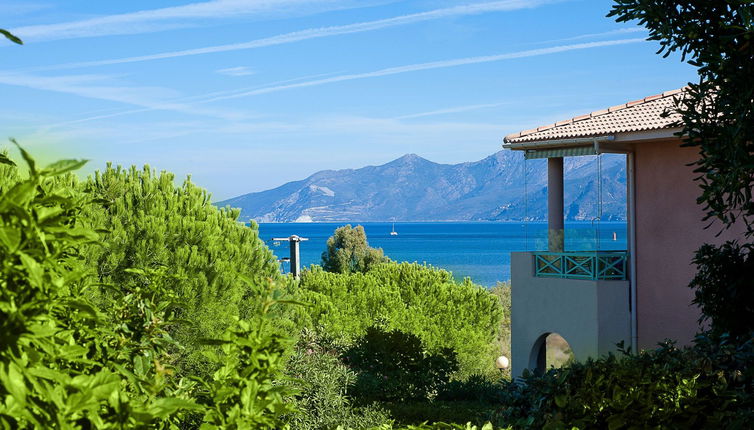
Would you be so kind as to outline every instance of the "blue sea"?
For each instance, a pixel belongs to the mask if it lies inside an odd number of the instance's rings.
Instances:
[[[395,223],[396,236],[389,235],[394,223],[357,223],[364,226],[370,246],[382,248],[387,256],[393,260],[423,263],[450,271],[456,279],[470,278],[476,283],[486,286],[494,286],[496,282],[510,280],[510,252],[544,250],[547,246],[547,223],[483,222],[447,222],[413,223]],[[336,228],[347,223],[261,223],[259,227],[261,239],[265,240],[279,259],[289,256],[288,242],[272,242],[272,238],[296,235],[310,239],[301,243],[302,267],[320,263],[322,253],[326,248],[326,242]],[[626,222],[568,222],[566,226],[566,250],[625,250],[627,242]],[[289,271],[288,263],[284,261],[282,270]]]

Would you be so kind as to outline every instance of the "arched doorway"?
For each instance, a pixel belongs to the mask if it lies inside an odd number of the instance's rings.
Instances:
[[[534,344],[531,350],[529,368],[539,375],[543,374],[546,370],[552,367],[559,368],[574,361],[575,357],[569,344],[562,336],[557,333],[543,333]]]

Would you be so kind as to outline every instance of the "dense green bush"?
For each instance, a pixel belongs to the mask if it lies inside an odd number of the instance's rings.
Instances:
[[[358,378],[352,390],[353,396],[361,402],[383,401],[430,400],[450,381],[450,377],[459,369],[455,352],[449,348],[443,348],[433,353],[427,351],[421,341],[416,335],[404,333],[398,330],[388,332],[376,327],[370,327],[344,354],[346,362],[352,369],[358,372]]]
[[[511,286],[510,281],[506,282],[499,282],[488,291],[497,298],[504,314],[501,323],[501,329],[498,335],[496,349],[501,353],[507,357],[510,357],[511,333],[510,329],[511,325]],[[510,376],[509,374],[510,370],[506,369],[506,375]]]
[[[328,238],[326,251],[322,255],[322,267],[327,271],[337,273],[343,273],[366,272],[374,265],[388,261],[381,248],[373,248],[368,245],[366,234],[364,228],[359,225],[353,229],[350,224],[345,226],[337,228],[332,236]]]
[[[198,339],[219,337],[237,318],[249,319],[258,314],[261,296],[269,279],[279,279],[279,267],[272,253],[258,237],[256,226],[247,227],[237,221],[239,210],[219,209],[212,205],[208,193],[187,180],[179,187],[174,184],[174,175],[164,172],[158,175],[148,167],[141,170],[134,168],[126,169],[109,167],[102,172],[98,172],[82,185],[86,192],[97,204],[89,205],[84,215],[88,223],[101,231],[100,246],[86,248],[87,265],[95,268],[99,282],[118,285],[123,289],[131,289],[141,285],[143,281],[127,268],[160,269],[174,276],[165,279],[167,289],[181,299],[176,308],[177,317],[187,323],[171,326],[171,334],[185,347],[176,358],[179,373],[209,375],[211,370],[201,352],[206,349],[197,344]]]
[[[82,215],[82,208],[96,203],[89,194],[83,193],[70,172],[84,163],[68,159],[39,170],[25,151],[21,151],[29,173],[22,177],[14,167],[3,166],[0,170],[0,369],[0,428],[171,428],[192,423],[208,428],[282,428],[282,416],[293,411],[282,399],[291,395],[290,389],[279,384],[285,340],[269,332],[266,314],[277,301],[270,293],[271,283],[259,287],[257,313],[251,322],[233,321],[215,343],[222,349],[212,358],[213,376],[184,378],[173,371],[176,355],[184,346],[170,335],[172,326],[182,323],[176,318],[185,307],[175,286],[176,276],[159,265],[122,269],[131,282],[106,284],[95,282],[83,252],[102,243],[98,235],[89,224],[90,218]],[[3,154],[0,163],[13,165]]]
[[[704,245],[697,251],[693,263],[699,268],[690,286],[695,289],[695,297],[693,301],[703,312],[699,323],[708,322],[712,331],[717,334],[727,333],[734,337],[745,336],[754,330],[754,245],[748,244],[740,245],[736,242],[727,242],[721,246]]]
[[[460,379],[475,374],[495,374],[494,361],[501,351],[496,341],[501,337],[503,310],[499,300],[485,289],[466,280],[460,283],[454,281],[450,272],[430,267],[407,263],[384,263],[375,266],[365,273],[340,274],[327,272],[316,266],[302,273],[297,299],[310,305],[302,316],[302,326],[321,327],[323,332],[332,337],[338,337],[351,342],[366,334],[368,328],[377,325],[388,331],[399,330],[405,333],[416,335],[430,354],[446,348],[453,350],[457,355]]]
[[[293,378],[294,386],[300,390],[293,400],[298,411],[288,419],[292,429],[311,430],[332,429],[342,425],[354,429],[363,429],[372,428],[391,421],[385,410],[379,407],[362,401],[360,406],[356,406],[348,393],[356,381],[357,373],[344,364],[340,359],[344,346],[318,336],[314,331],[305,329],[298,342],[294,353],[286,367],[286,373]]]
[[[523,384],[511,383],[505,394],[498,420],[516,428],[549,429],[576,428],[747,428],[754,416],[754,372],[750,369],[754,358],[754,344],[750,341],[740,346],[730,342],[725,337],[715,340],[700,335],[694,347],[677,348],[671,343],[662,344],[658,349],[635,354],[609,355],[598,359],[550,370],[542,376],[527,375]]]

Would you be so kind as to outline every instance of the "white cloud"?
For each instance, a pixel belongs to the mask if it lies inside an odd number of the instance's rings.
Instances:
[[[642,33],[648,33],[647,29],[643,27],[627,27],[604,32],[583,34],[571,37],[547,40],[536,42],[536,44],[557,43],[586,39],[629,34]]]
[[[378,30],[386,28],[451,17],[474,15],[492,12],[499,12],[538,7],[545,4],[564,0],[505,0],[500,1],[470,4],[433,10],[372,21],[336,26],[308,29],[245,42],[166,52],[162,53],[113,59],[71,63],[38,68],[42,70],[48,70],[87,67],[148,61],[171,58],[251,49],[293,43],[301,41],[319,38]]]
[[[215,72],[224,75],[237,77],[253,75],[255,72],[248,67],[244,66],[238,66],[234,67],[219,69]]]
[[[179,95],[175,91],[161,87],[147,86],[134,86],[124,85],[108,75],[80,75],[58,76],[43,76],[4,72],[0,74],[0,84],[25,87],[40,90],[69,94],[82,97],[116,102],[142,107],[138,111],[155,110],[166,110],[231,119],[242,118],[241,114],[215,109],[198,108],[192,105],[168,100]],[[112,116],[115,114],[105,114],[100,117]]]
[[[161,109],[159,108],[153,108],[145,107],[145,108],[122,110],[115,110],[110,109],[96,112],[82,118],[55,123],[45,126],[46,129],[58,128],[82,123],[123,116],[151,111]],[[219,91],[203,95],[182,97],[175,99],[170,99],[163,102],[164,103],[168,102],[186,107],[193,101],[200,101],[209,97],[214,97],[225,94],[232,94],[238,92],[238,89],[232,90]],[[325,73],[300,77],[276,82],[281,84],[316,78],[316,77],[329,76],[334,73]],[[249,115],[239,115],[234,111],[226,116],[231,119],[241,116],[247,119]]]
[[[298,15],[354,7],[365,6],[359,3],[340,0],[211,0],[178,6],[110,15],[54,24],[35,25],[13,28],[12,32],[26,41],[54,40],[152,32],[171,28],[188,26],[198,20],[232,18],[240,16],[286,14]]]
[[[644,42],[643,38],[634,38],[566,45],[487,56],[481,56],[414,64],[383,69],[370,72],[343,75],[308,81],[268,87],[221,96],[215,97],[202,101],[202,103],[259,95],[299,88],[316,86],[340,82],[386,76],[419,71],[429,70],[500,61],[522,58],[540,56],[572,51]]]
[[[448,114],[465,112],[470,111],[489,108],[497,107],[508,103],[493,103],[491,104],[480,104],[460,106],[449,108],[430,111],[404,115],[394,118],[397,119],[409,119]]]
[[[197,96],[193,96],[160,103],[153,107],[141,103],[142,108],[111,113],[107,113],[55,124],[48,127],[57,127],[109,118],[162,109],[175,110],[180,109],[170,109],[171,106],[176,106],[183,110],[187,110],[191,105],[208,103],[228,99],[233,99],[299,88],[315,86],[345,81],[385,76],[411,72],[514,59],[554,54],[563,52],[643,42],[644,39],[634,38],[566,45],[496,55],[465,58],[394,67],[366,73],[339,75],[317,79],[301,81],[304,77],[271,84],[263,87],[218,92]],[[445,113],[441,111],[413,114],[414,117]],[[12,83],[3,81],[3,75],[0,73],[0,83]],[[484,107],[475,105],[470,108]],[[193,109],[190,113],[198,113]]]

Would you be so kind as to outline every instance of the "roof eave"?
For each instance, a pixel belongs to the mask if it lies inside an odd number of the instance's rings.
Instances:
[[[515,142],[511,143],[504,141],[503,146],[504,149],[519,150],[523,150],[541,148],[543,147],[554,148],[580,147],[592,144],[592,145],[601,143],[610,142],[615,140],[615,136],[611,135],[605,135],[603,136],[597,136],[577,138],[542,140],[523,142]]]

